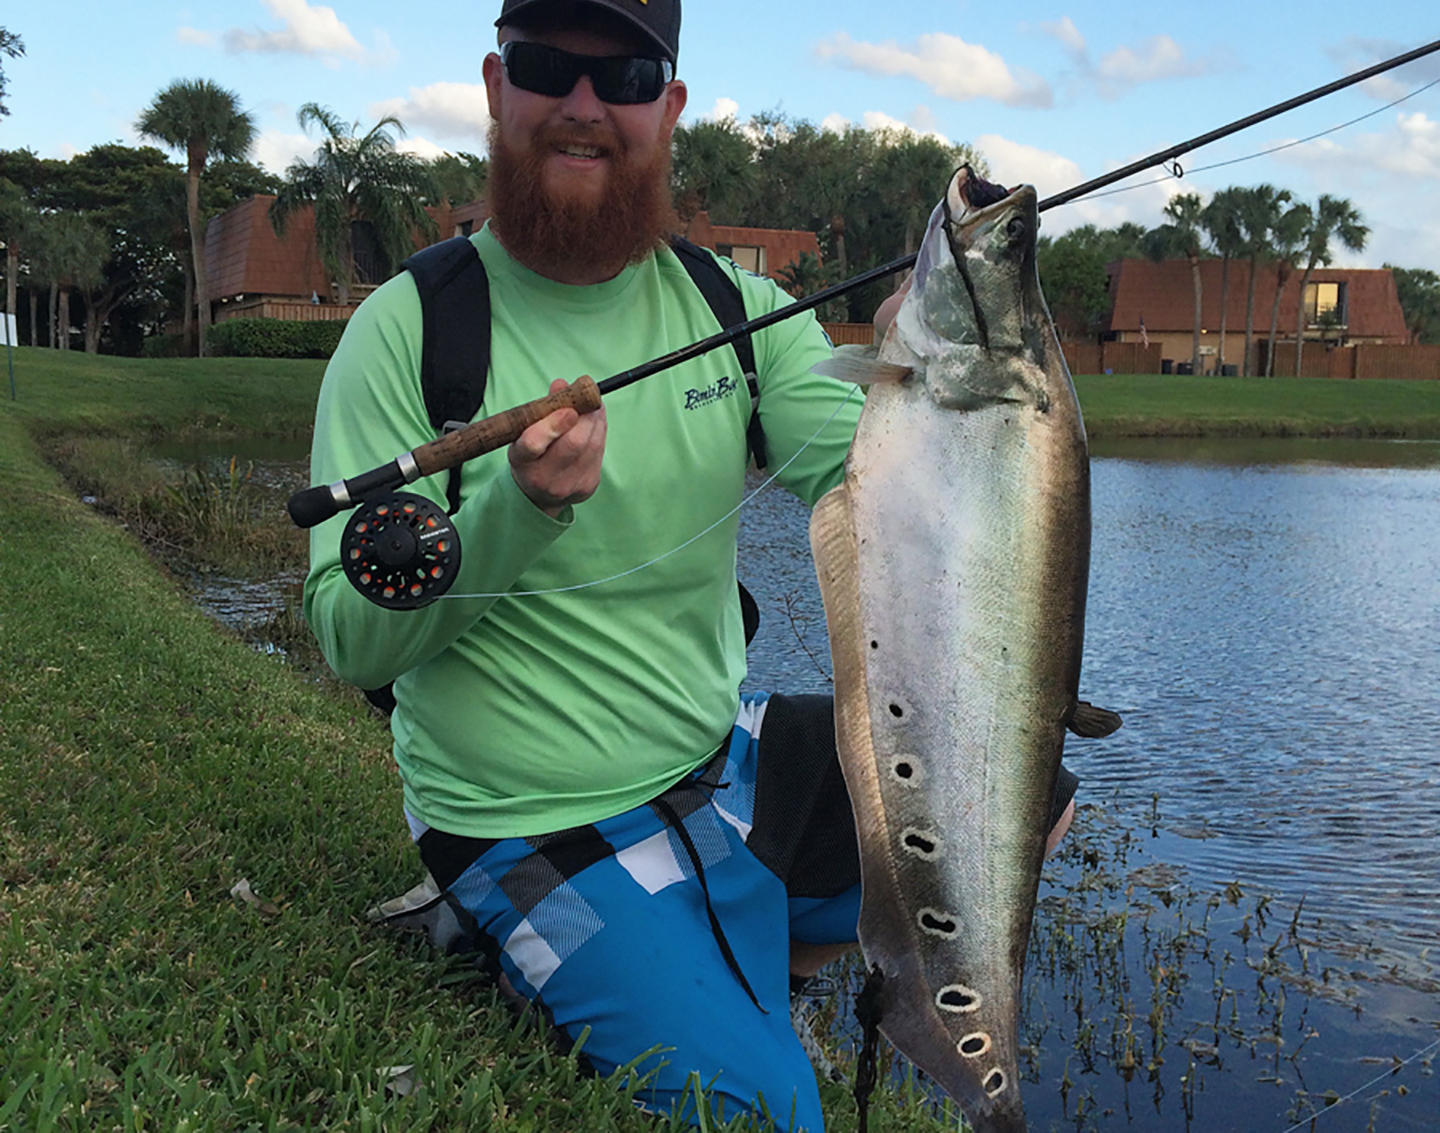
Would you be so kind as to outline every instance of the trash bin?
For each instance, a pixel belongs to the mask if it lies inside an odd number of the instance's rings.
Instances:
[[[1222,375],[1230,377],[1238,376],[1238,367],[1235,365],[1227,364],[1222,367]]]
[[[1175,368],[1175,372],[1180,375],[1191,375],[1193,372],[1193,366],[1192,362],[1186,361],[1180,361]]]
[[[1161,359],[1161,375],[1169,375],[1173,373],[1174,360],[1170,359]]]

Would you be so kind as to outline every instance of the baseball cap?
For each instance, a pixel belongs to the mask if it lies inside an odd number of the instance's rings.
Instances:
[[[588,6],[609,11],[643,32],[661,52],[662,57],[674,63],[677,59],[681,14],[681,0],[578,0]],[[555,0],[504,0],[501,15],[494,26],[501,27],[514,22],[523,14],[541,8]]]

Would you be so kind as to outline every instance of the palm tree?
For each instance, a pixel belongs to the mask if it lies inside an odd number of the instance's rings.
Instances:
[[[64,351],[69,349],[70,311],[71,290],[75,288],[85,290],[97,287],[103,282],[105,265],[110,259],[109,238],[103,230],[80,214],[72,212],[40,213],[27,229],[31,281],[49,287],[50,347]]]
[[[718,121],[702,121],[690,126],[677,126],[672,139],[673,158],[672,183],[676,204],[682,221],[688,222],[698,211],[718,212],[717,221],[742,219],[747,204],[755,192],[757,181],[754,144],[731,116]]]
[[[1272,255],[1272,235],[1281,218],[1281,206],[1292,198],[1288,190],[1277,190],[1273,185],[1263,184],[1252,188],[1238,190],[1239,208],[1238,217],[1243,236],[1243,251],[1249,262],[1244,359],[1241,372],[1243,376],[1250,376],[1252,369],[1254,329],[1254,304],[1260,263]]]
[[[357,222],[369,222],[378,252],[393,267],[413,250],[416,230],[433,241],[437,227],[422,203],[440,195],[433,174],[425,161],[396,150],[394,134],[404,136],[404,125],[394,116],[385,116],[364,135],[358,133],[358,124],[348,125],[327,108],[307,102],[296,115],[303,130],[317,124],[325,134],[311,162],[296,160],[287,170],[285,183],[269,211],[275,234],[283,236],[290,217],[306,204],[314,206],[316,236],[322,262],[337,284],[340,304],[348,304],[356,273],[354,227]]]
[[[244,159],[253,144],[256,131],[253,116],[239,108],[238,96],[207,80],[176,81],[159,93],[137,122],[138,133],[174,149],[185,151],[187,159],[186,190],[188,220],[198,313],[199,337],[198,354],[205,357],[207,333],[211,316],[204,256],[205,234],[201,224],[200,181],[210,158]]]
[[[1202,223],[1222,261],[1221,280],[1219,337],[1217,352],[1216,374],[1223,374],[1225,365],[1228,310],[1229,269],[1231,260],[1241,254],[1243,249],[1243,234],[1239,221],[1239,189],[1228,188],[1215,194],[1202,213]]]
[[[6,272],[5,311],[9,314],[15,314],[21,250],[27,226],[33,224],[34,210],[20,189],[7,179],[0,178],[0,241],[4,242],[6,250]]]
[[[1273,378],[1280,303],[1286,284],[1294,269],[1294,258],[1304,245],[1306,232],[1312,221],[1311,211],[1308,205],[1302,203],[1296,205],[1283,214],[1273,229],[1271,251],[1276,263],[1276,281],[1267,351],[1266,376]],[[1303,289],[1301,296],[1303,305]]]
[[[1188,259],[1191,269],[1193,297],[1192,374],[1201,375],[1202,285],[1200,266],[1200,256],[1203,249],[1203,233],[1202,229],[1204,206],[1198,193],[1177,195],[1167,203],[1163,211],[1171,223],[1161,228],[1163,244],[1167,251],[1172,248]]]
[[[1369,236],[1369,228],[1361,223],[1361,214],[1349,200],[1322,195],[1302,237],[1303,250],[1306,257],[1306,265],[1300,282],[1296,337],[1295,375],[1302,374],[1303,346],[1306,317],[1305,294],[1316,265],[1328,265],[1332,262],[1331,239],[1338,239],[1346,249],[1356,252],[1363,250]]]

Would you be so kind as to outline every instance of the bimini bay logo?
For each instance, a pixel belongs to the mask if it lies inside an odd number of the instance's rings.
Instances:
[[[692,388],[686,392],[686,402],[684,408],[688,410],[695,410],[722,400],[735,394],[740,387],[739,380],[724,376],[703,389]]]

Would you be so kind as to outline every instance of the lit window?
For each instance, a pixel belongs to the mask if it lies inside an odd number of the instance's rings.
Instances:
[[[1304,298],[1307,323],[1312,326],[1318,325],[1323,321],[1331,325],[1345,325],[1345,284],[1337,282],[1322,282],[1307,285]]]

